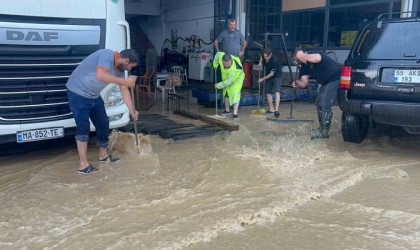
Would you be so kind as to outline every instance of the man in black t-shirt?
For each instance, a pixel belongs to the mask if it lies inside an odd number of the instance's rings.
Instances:
[[[280,100],[280,94],[282,78],[282,66],[278,57],[274,56],[270,48],[265,48],[263,51],[263,56],[264,60],[262,60],[262,64],[265,68],[265,76],[258,79],[259,85],[265,81],[265,90],[269,106],[269,110],[265,113],[270,114],[274,114],[276,118],[280,116],[279,108]],[[275,107],[273,107],[273,101],[272,96],[273,92],[275,96]]]
[[[318,134],[310,139],[314,140],[328,138],[329,138],[329,131],[333,114],[331,108],[336,100],[339,87],[339,81],[341,74],[341,66],[324,53],[308,53],[304,51],[299,47],[295,49],[293,56],[301,65],[300,78],[293,83],[293,87],[306,88],[309,82],[309,76],[316,80],[321,86],[315,102],[317,110],[320,126],[317,130]]]

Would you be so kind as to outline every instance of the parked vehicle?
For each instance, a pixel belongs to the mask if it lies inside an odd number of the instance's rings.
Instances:
[[[342,134],[344,141],[357,143],[361,143],[366,136],[370,125],[376,123],[400,126],[409,133],[416,134],[420,133],[420,47],[417,43],[420,39],[420,19],[413,18],[384,19],[380,17],[368,23],[359,34],[351,50],[342,70],[341,83],[338,100],[339,106],[342,111]]]
[[[120,51],[128,47],[129,35],[128,25],[125,19],[124,1],[110,0],[92,0],[88,1],[72,0],[61,1],[51,0],[41,1],[23,0],[3,0],[0,10],[0,143],[17,142],[19,143],[58,138],[75,133],[75,123],[71,112],[68,106],[67,94],[65,85],[72,72],[86,56],[99,49],[107,48]],[[110,83],[101,94],[106,106],[106,111],[110,119],[110,128],[124,127],[129,121],[128,109],[124,103],[118,86]]]

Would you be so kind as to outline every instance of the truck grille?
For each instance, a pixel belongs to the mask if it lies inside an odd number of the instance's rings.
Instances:
[[[66,64],[79,63],[82,59],[83,61],[83,57],[60,57],[60,58],[49,56],[37,57],[19,56],[16,56],[12,57],[3,57],[1,63],[3,64],[0,66],[5,66],[9,65],[14,67],[17,66],[28,64]]]
[[[23,42],[10,43],[10,41],[6,41],[5,36],[0,36],[0,124],[18,124],[48,122],[69,119],[73,117],[68,105],[67,90],[65,86],[70,75],[83,59],[97,50],[105,48],[106,19],[55,18],[22,16],[0,14],[0,22],[11,23],[7,26],[21,28],[23,24],[29,24],[20,31],[40,31],[40,29],[34,28],[32,24],[41,24],[48,28],[55,28],[54,25],[69,25],[69,29],[63,28],[58,29],[59,34],[65,34],[74,27],[79,26],[99,27],[100,37],[97,44],[88,38],[77,41],[71,41],[67,44],[50,42],[39,44],[30,40]]]
[[[74,58],[55,56],[57,57],[37,57],[31,58],[17,57],[14,59],[0,56],[0,124],[25,123],[42,122],[59,120],[72,118],[72,113],[68,106],[67,90],[65,86],[70,75],[83,59],[81,56]]]

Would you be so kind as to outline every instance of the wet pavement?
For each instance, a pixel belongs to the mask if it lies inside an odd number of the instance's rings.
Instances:
[[[93,139],[89,145],[89,159],[101,170],[89,175],[77,175],[78,157],[73,140],[44,142],[34,145],[1,145],[0,169],[0,249],[420,249],[420,169],[418,148],[420,137],[408,135],[399,129],[379,128],[370,132],[367,139],[361,144],[343,143],[340,132],[341,112],[335,107],[330,140],[310,141],[311,129],[318,123],[278,123],[267,121],[265,115],[253,115],[251,111],[255,106],[241,107],[239,120],[222,119],[240,125],[240,131],[226,134],[174,142],[152,135],[150,141],[151,151],[121,153],[122,161],[117,165],[108,163],[101,165],[97,162],[98,152]],[[294,105],[294,118],[316,119],[314,105],[302,102]],[[165,107],[157,104],[150,109],[142,112],[164,114],[176,121],[200,124],[166,111]],[[204,108],[193,104],[190,111],[214,116],[215,108]],[[281,103],[282,118],[288,117],[290,103]]]

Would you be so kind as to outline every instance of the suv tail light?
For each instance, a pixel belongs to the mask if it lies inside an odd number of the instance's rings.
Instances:
[[[343,89],[350,89],[351,83],[351,66],[343,66],[340,80],[340,88]]]

